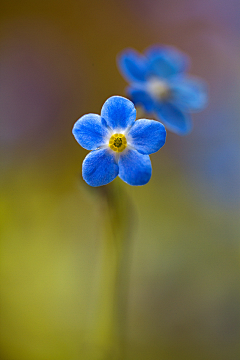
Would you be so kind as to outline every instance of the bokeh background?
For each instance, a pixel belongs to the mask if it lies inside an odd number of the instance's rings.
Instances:
[[[140,51],[154,43],[170,44],[189,54],[192,59],[191,73],[205,79],[209,84],[209,104],[206,110],[195,115],[193,132],[184,138],[169,132],[165,147],[152,156],[153,174],[150,183],[143,187],[132,187],[122,184],[134,208],[132,239],[132,257],[128,312],[127,359],[202,360],[238,360],[240,356],[239,338],[240,334],[240,269],[239,265],[240,151],[240,4],[238,0],[33,0],[0,0],[0,140],[1,162],[0,188],[1,264],[1,320],[0,359],[5,360],[84,360],[84,336],[89,326],[102,238],[102,226],[101,197],[96,196],[81,178],[81,164],[87,152],[77,144],[71,133],[74,122],[85,113],[99,113],[103,103],[111,95],[124,95],[125,82],[119,73],[116,64],[116,55],[126,47],[133,47]]]

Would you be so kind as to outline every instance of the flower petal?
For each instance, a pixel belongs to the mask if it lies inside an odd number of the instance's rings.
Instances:
[[[105,138],[110,134],[107,128],[103,126],[100,115],[94,114],[88,114],[83,116],[75,123],[72,131],[75,138],[80,145],[84,148],[88,150],[94,150],[105,143]]]
[[[85,158],[82,165],[82,175],[87,184],[94,187],[108,184],[116,178],[118,174],[119,170],[118,166],[115,160],[115,155],[105,148],[106,149],[101,149],[90,152]]]
[[[178,78],[171,82],[170,86],[171,88],[171,95],[174,103],[183,110],[188,111],[200,111],[206,106],[208,97],[207,92],[207,86],[205,82],[199,79],[188,77],[190,78]]]
[[[166,136],[166,131],[164,125],[157,121],[144,119],[136,120],[134,124],[131,128],[128,134],[129,140],[129,145],[133,146],[136,150],[142,154],[149,154],[153,153],[157,151],[165,144]]]
[[[121,130],[125,130],[128,126],[132,125],[136,118],[136,110],[133,103],[129,100],[123,97],[119,96],[112,96],[105,102],[103,106],[101,111],[101,115],[103,122],[107,124],[111,129],[119,131]]]
[[[141,89],[130,87],[127,89],[127,93],[132,101],[135,105],[140,105],[144,108],[146,112],[150,112],[153,111],[154,105],[153,99],[151,97],[146,91]]]
[[[187,70],[189,66],[190,62],[188,56],[180,51],[174,47],[170,46],[151,46],[144,52],[149,59],[149,75],[156,76],[163,78],[168,78],[175,75],[183,72]]]
[[[118,55],[117,60],[118,66],[120,71],[127,81],[141,82],[146,80],[147,68],[147,60],[144,56],[133,49],[128,48],[130,49],[126,49]]]
[[[156,107],[155,111],[160,121],[164,121],[163,122],[169,130],[176,133],[177,134],[181,135],[185,135],[191,131],[192,127],[192,122],[189,115],[183,112],[173,105],[169,103],[165,102],[167,103],[162,103],[157,107]]]
[[[124,181],[130,185],[145,185],[150,180],[152,171],[151,162],[149,156],[140,154],[138,151],[129,149],[121,154],[119,160],[119,177]]]

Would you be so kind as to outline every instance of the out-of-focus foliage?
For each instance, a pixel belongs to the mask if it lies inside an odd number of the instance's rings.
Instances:
[[[0,188],[1,274],[1,320],[0,357],[4,360],[45,360],[86,359],[85,349],[89,329],[93,321],[92,307],[98,282],[99,256],[102,243],[103,201],[81,180],[81,163],[87,152],[79,147],[70,133],[74,122],[85,113],[98,113],[104,101],[111,95],[124,95],[125,82],[118,73],[115,61],[117,53],[128,46],[141,50],[154,43],[172,44],[192,56],[192,71],[209,82],[210,100],[208,108],[194,117],[194,130],[189,136],[181,138],[169,132],[166,144],[160,152],[152,155],[153,171],[151,182],[144,187],[136,188],[124,185],[137,214],[132,221],[133,235],[129,306],[127,354],[129,359],[204,360],[238,359],[240,326],[239,305],[239,229],[240,173],[239,154],[240,150],[239,121],[240,116],[239,97],[240,92],[239,43],[239,3],[235,1],[169,1],[129,0],[63,1],[2,0],[0,7],[1,26],[0,45],[0,140],[1,162]]]

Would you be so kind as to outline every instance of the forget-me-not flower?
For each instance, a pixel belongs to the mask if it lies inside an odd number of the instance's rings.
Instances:
[[[101,111],[101,116],[96,114],[88,114],[81,117],[74,125],[73,130],[73,134],[78,143],[84,148],[88,150],[92,150],[84,159],[82,167],[82,175],[87,184],[95,187],[108,184],[118,176],[124,181],[130,185],[144,185],[150,180],[152,169],[149,154],[156,152],[164,145],[166,137],[166,131],[164,126],[160,123],[154,120],[140,119],[136,121],[136,110],[133,103],[129,100],[120,96],[111,96],[104,104]]]
[[[190,61],[187,56],[175,48],[170,46],[150,46],[142,55],[133,49],[125,49],[118,57],[118,65],[121,72],[130,85],[127,89],[127,94],[135,105],[141,105],[147,113],[154,113],[157,119],[162,121],[168,129],[178,134],[183,135],[187,134],[192,129],[192,122],[190,116],[190,112],[200,111],[205,107],[207,100],[207,95],[206,84],[200,79],[187,75]]]

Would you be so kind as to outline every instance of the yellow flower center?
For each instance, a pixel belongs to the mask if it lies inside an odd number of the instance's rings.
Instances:
[[[170,95],[170,90],[166,82],[159,79],[158,79],[153,78],[149,80],[148,85],[148,90],[155,98],[163,100],[169,97]]]
[[[118,152],[122,152],[127,146],[127,142],[126,137],[122,134],[115,134],[113,135],[112,135],[109,141],[109,146],[113,151]]]

